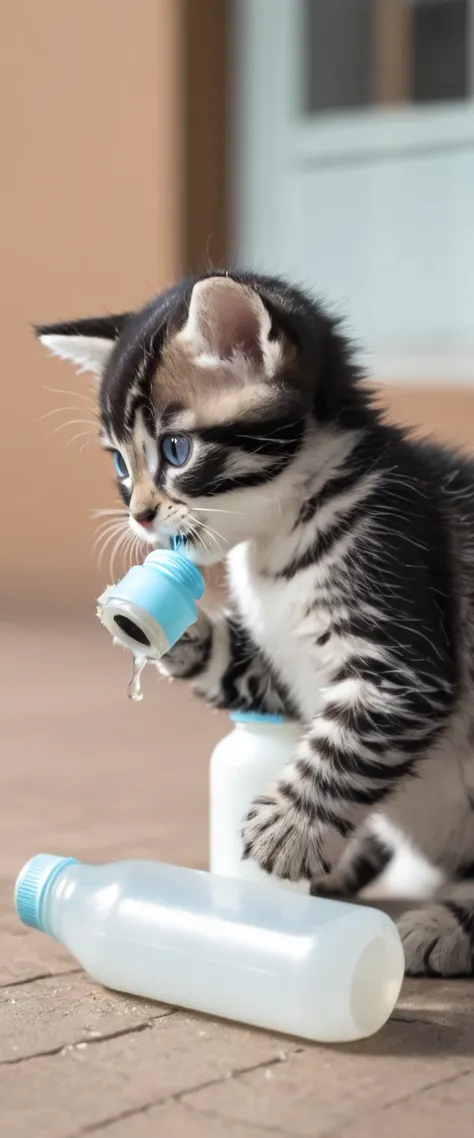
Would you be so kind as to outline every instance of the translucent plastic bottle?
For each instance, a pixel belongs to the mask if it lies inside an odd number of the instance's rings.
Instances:
[[[398,997],[404,970],[403,952],[397,930],[387,915],[371,909],[269,889],[267,885],[146,861],[132,861],[88,867],[72,859],[40,854],[25,865],[16,883],[15,900],[18,914],[25,924],[47,931],[67,946],[88,973],[108,987],[269,1029],[325,1042],[350,1041],[373,1034],[386,1022]]]
[[[274,884],[292,891],[309,893],[309,883],[305,881],[295,883],[283,881],[268,876],[251,859],[242,861],[242,845],[241,834],[242,822],[253,799],[278,778],[285,763],[292,758],[298,737],[298,727],[278,715],[236,712],[230,715],[234,729],[218,743],[211,757],[210,776],[210,872]]]

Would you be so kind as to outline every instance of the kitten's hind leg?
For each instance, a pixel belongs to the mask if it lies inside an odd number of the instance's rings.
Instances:
[[[355,897],[360,891],[378,878],[391,860],[392,852],[376,834],[365,828],[353,841],[341,860],[335,867],[331,873],[312,882],[310,891],[312,895],[321,895],[335,897]]]
[[[406,971],[408,975],[443,977],[467,976],[474,974],[474,877],[442,887],[434,900],[423,908],[419,908],[406,912],[397,922],[404,949],[406,961]]]

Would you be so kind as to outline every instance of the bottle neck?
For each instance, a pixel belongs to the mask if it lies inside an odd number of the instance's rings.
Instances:
[[[79,862],[69,862],[51,881],[47,887],[42,899],[41,922],[44,931],[63,943],[68,943],[63,933],[64,919],[68,914],[72,905],[77,906],[77,889],[83,877],[91,867],[84,865]]]
[[[204,592],[204,580],[199,570],[183,553],[166,550],[155,550],[145,559],[145,564],[159,569],[161,573],[168,576],[173,583],[189,590],[191,594],[196,600],[201,598]]]

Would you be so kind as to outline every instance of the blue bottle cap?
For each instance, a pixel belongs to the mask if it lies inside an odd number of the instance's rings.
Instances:
[[[236,723],[249,723],[272,724],[283,724],[287,722],[283,715],[268,713],[269,714],[263,713],[239,711],[235,711],[230,714],[230,719]]]
[[[52,881],[65,866],[72,863],[77,863],[77,859],[72,857],[62,857],[50,854],[38,854],[29,860],[20,872],[15,885],[14,900],[17,913],[20,919],[25,925],[43,931],[47,931],[43,921],[42,907],[46,890]]]
[[[149,554],[142,565],[133,565],[123,579],[98,598],[97,612],[101,621],[113,636],[138,655],[152,659],[159,659],[183,634],[196,621],[198,614],[195,602],[204,594],[204,579],[198,568],[187,556],[178,551],[158,549]]]

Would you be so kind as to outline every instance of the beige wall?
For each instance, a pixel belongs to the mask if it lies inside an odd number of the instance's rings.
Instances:
[[[89,410],[40,418],[56,407],[84,404],[82,399],[46,391],[47,386],[86,393],[88,377],[76,377],[67,364],[45,358],[29,329],[29,323],[118,310],[137,304],[178,276],[183,262],[194,265],[205,258],[210,233],[218,261],[225,243],[225,122],[209,111],[225,81],[224,54],[219,55],[219,42],[226,37],[222,14],[216,32],[217,0],[200,0],[198,22],[193,0],[28,0],[0,6],[0,133],[2,168],[0,187],[0,302],[2,321],[0,376],[2,403],[0,571],[2,609],[13,612],[25,595],[33,608],[93,612],[93,600],[107,576],[106,566],[99,572],[92,549],[94,530],[90,510],[116,503],[109,461],[93,445],[81,454],[82,438],[66,448],[69,439],[88,425],[78,424],[52,435],[49,431],[69,418],[89,418]],[[384,399],[393,417],[420,424],[444,438],[474,444],[474,388],[419,391],[403,387],[386,390]]]
[[[33,605],[88,608],[104,575],[98,574],[91,548],[94,529],[89,516],[91,508],[115,504],[109,463],[93,445],[80,455],[81,438],[65,450],[67,439],[87,426],[70,427],[50,437],[53,424],[85,415],[66,412],[42,421],[41,416],[56,406],[83,404],[83,400],[48,392],[44,386],[87,392],[88,377],[76,377],[67,364],[46,358],[29,331],[28,323],[119,310],[135,305],[179,275],[181,258],[180,6],[177,0],[18,0],[0,7],[0,266],[2,444],[1,449],[1,594],[3,608],[13,608],[23,587]]]
[[[388,408],[389,416],[392,420],[418,427],[421,434],[431,434],[446,443],[458,445],[474,452],[474,375],[471,384],[465,387],[448,386],[444,387],[408,387],[403,384],[381,389],[381,401]]]

